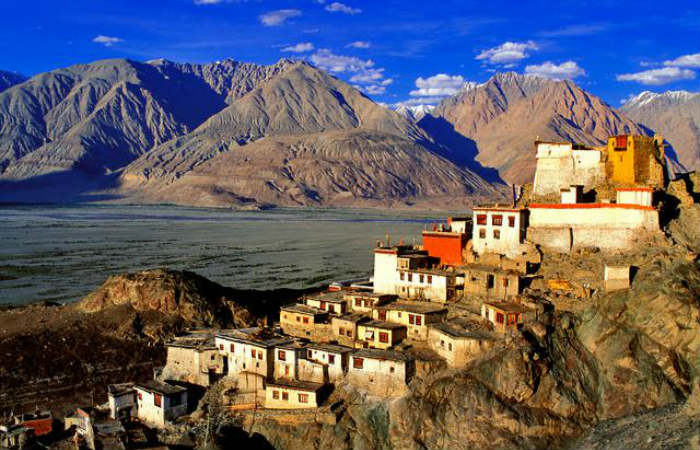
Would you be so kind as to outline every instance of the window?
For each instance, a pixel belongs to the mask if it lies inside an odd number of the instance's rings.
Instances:
[[[479,238],[481,239],[485,239],[486,237],[486,230],[484,229],[479,229]]]
[[[312,350],[308,349],[310,350],[307,350],[307,358],[312,359],[313,357]]]
[[[299,393],[298,396],[298,401],[301,403],[308,403],[308,400],[309,398],[308,394],[303,393]]]
[[[441,347],[444,347],[445,346],[445,342],[446,341],[442,340],[440,342]]]
[[[334,364],[335,362],[335,355],[328,354],[328,363],[330,364]]]
[[[404,272],[400,272],[400,275],[399,276],[401,281],[405,281],[404,280],[405,277]]]
[[[419,276],[419,281],[421,284],[424,283],[424,276],[425,275],[421,274]]]
[[[504,278],[503,281],[503,287],[508,287],[509,285],[509,280],[506,278]]]
[[[616,139],[616,149],[626,149],[627,145],[627,136],[617,136]]]
[[[353,357],[353,368],[358,369],[363,369],[363,362],[364,362],[363,358]]]
[[[289,397],[289,396],[288,392],[282,392],[282,400],[284,401],[288,401]]]
[[[394,374],[393,373],[395,372],[395,368],[396,367],[392,366],[390,368],[390,373]]]
[[[272,394],[273,399],[279,399],[280,395],[279,397],[279,392],[278,390],[274,390],[273,389]]]
[[[494,239],[500,239],[500,230],[493,230],[493,235]]]
[[[140,391],[138,394],[138,399],[140,400],[144,399],[142,398],[142,394]]]
[[[496,312],[496,322],[500,324],[503,324],[504,322],[504,316],[502,313],[498,312],[497,314]]]
[[[512,325],[516,324],[516,315],[511,313],[512,314],[508,314],[507,319],[507,323],[508,325]]]
[[[256,357],[256,350],[252,348],[251,349],[251,357],[254,358]]]
[[[157,407],[161,407],[162,405],[162,396],[159,394],[154,394],[154,405]]]
[[[360,307],[362,304],[361,299],[357,298],[355,300],[355,306]]]
[[[510,216],[508,217],[509,227],[514,228],[515,226],[515,218],[514,216]]]
[[[384,321],[386,320],[386,311],[382,310],[380,311],[378,311],[378,319]]]
[[[353,334],[352,330],[348,329],[347,331],[347,335],[348,337],[352,337],[353,335]]]
[[[492,218],[492,225],[497,226],[501,226],[502,224],[502,215],[493,215]]]
[[[219,348],[222,352],[224,350],[224,346],[223,344],[219,344]]]
[[[320,307],[322,310],[326,310],[327,308],[327,302],[325,301],[321,301],[320,306]]]
[[[428,284],[432,284],[432,275],[428,275],[427,278],[427,282]]]
[[[415,322],[415,316],[412,314],[410,314],[408,315],[409,319],[409,324],[413,325]]]
[[[296,316],[296,321],[299,322],[301,321],[299,320],[301,320],[299,316]]]
[[[307,317],[303,317],[303,322],[304,324],[308,324],[309,322],[309,318]]]
[[[448,350],[451,351],[452,351],[452,343],[449,343],[448,346]]]
[[[421,325],[422,323],[422,316],[418,315],[416,315],[415,318],[415,324],[417,325]]]
[[[281,361],[286,361],[286,352],[282,350],[279,350],[278,353],[278,359]]]
[[[384,343],[388,343],[389,341],[389,336],[387,332],[379,332],[379,342]]]
[[[263,352],[259,350],[257,356],[259,360],[262,360],[263,358]]]
[[[230,353],[235,353],[235,346],[236,345],[232,344],[230,346]]]
[[[410,273],[408,275],[408,280],[409,282],[413,282],[413,275],[414,274]]]
[[[213,354],[211,354],[210,359],[211,361],[215,360],[215,355]]]
[[[487,217],[486,214],[478,214],[477,217],[477,224],[480,225],[486,225],[487,221]]]

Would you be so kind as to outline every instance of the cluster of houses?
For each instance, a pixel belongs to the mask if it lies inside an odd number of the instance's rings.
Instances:
[[[592,246],[604,251],[627,251],[646,235],[659,232],[659,211],[656,205],[656,193],[668,181],[661,137],[613,136],[606,146],[596,148],[567,143],[535,141],[537,171],[531,192],[507,205],[475,206],[470,217],[454,217],[423,232],[421,246],[378,242],[375,248],[373,277],[366,283],[335,284],[326,292],[280,308],[279,322],[269,327],[222,330],[194,330],[167,343],[167,362],[155,379],[144,383],[128,383],[108,386],[109,416],[113,420],[134,418],[158,428],[188,412],[188,386],[208,387],[219,380],[227,379],[236,387],[230,399],[231,409],[305,410],[322,406],[337,384],[346,383],[375,396],[401,396],[421,365],[421,351],[429,351],[449,367],[462,368],[499,343],[499,337],[511,333],[538,317],[538,310],[520,296],[541,262],[542,251],[565,253]],[[605,288],[622,289],[629,286],[630,266],[605,266]],[[476,321],[461,321],[455,311],[456,305],[470,304]],[[89,436],[91,427],[79,425],[89,414],[84,411],[72,421]],[[8,430],[0,430],[0,436],[15,436]]]

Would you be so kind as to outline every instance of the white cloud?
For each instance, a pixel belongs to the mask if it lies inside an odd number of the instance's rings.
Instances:
[[[298,17],[302,15],[301,11],[297,9],[283,9],[281,10],[277,10],[266,13],[259,16],[259,19],[262,24],[266,26],[278,26],[283,24],[287,20],[291,18]]]
[[[635,73],[620,74],[615,77],[619,81],[634,81],[646,85],[661,85],[681,80],[688,80],[696,78],[696,74],[694,71],[687,69],[682,69],[678,67],[663,67],[665,68],[653,69]]]
[[[330,49],[320,49],[310,57],[313,64],[322,69],[333,73],[352,72],[362,72],[374,66],[375,64],[371,59],[365,60],[355,57],[334,54]]]
[[[370,42],[366,41],[355,41],[345,46],[348,47],[364,49],[370,48],[371,46]]]
[[[371,95],[380,95],[385,93],[386,89],[385,85],[379,84],[368,84],[370,85],[360,86],[355,86],[358,90],[362,90],[361,91]]]
[[[672,60],[668,60],[663,62],[663,66],[685,67],[696,68],[700,68],[700,52],[695,54],[690,54],[684,55]]]
[[[395,107],[402,106],[410,107],[412,106],[431,105],[435,105],[445,98],[443,97],[415,97],[417,98],[412,98],[404,101],[395,103]]]
[[[363,83],[369,83],[374,82],[383,78],[384,68],[367,68],[358,73],[350,78],[350,82]]]
[[[345,4],[338,2],[334,2],[325,6],[325,10],[331,12],[339,12],[352,15],[358,14],[362,12],[362,10],[357,8],[353,8]]]
[[[418,89],[412,90],[409,94],[415,97],[444,97],[456,94],[458,92],[464,87],[466,82],[462,76],[458,75],[453,76],[446,74],[437,74],[427,78],[420,77],[416,79],[415,84]]]
[[[194,0],[194,4],[197,5],[209,5],[222,3],[225,0]]]
[[[93,42],[102,44],[107,47],[111,46],[116,43],[123,42],[123,39],[117,37],[102,35],[98,35],[92,40]]]
[[[477,55],[475,59],[480,60],[485,60],[492,64],[514,64],[525,58],[529,57],[528,50],[537,50],[538,48],[535,42],[531,41],[523,42],[512,42],[508,41],[499,46],[484,50],[478,55]]]
[[[573,79],[577,77],[586,75],[585,70],[579,66],[575,61],[567,61],[560,64],[555,64],[549,61],[539,65],[527,65],[524,73],[541,77],[559,80],[564,79]]]
[[[286,52],[301,53],[310,51],[314,49],[314,45],[310,42],[303,42],[292,46],[287,46],[282,48],[281,50],[282,52]]]

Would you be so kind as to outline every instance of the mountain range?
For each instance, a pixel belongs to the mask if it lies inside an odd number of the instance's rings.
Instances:
[[[72,66],[37,75],[27,80],[18,79],[0,94],[0,201],[11,202],[111,200],[134,203],[172,203],[203,206],[260,207],[265,205],[310,206],[454,208],[504,196],[507,183],[523,184],[531,180],[534,168],[533,140],[537,139],[564,139],[598,145],[610,134],[651,132],[570,81],[555,81],[512,73],[497,74],[484,84],[470,85],[429,112],[426,107],[393,111],[376,103],[350,85],[305,62],[284,60],[268,66],[225,60],[207,64],[183,64],[160,59],[144,62],[116,59]]]

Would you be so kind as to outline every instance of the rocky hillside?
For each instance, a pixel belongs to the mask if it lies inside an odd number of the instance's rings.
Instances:
[[[0,92],[1,92],[17,84],[21,83],[28,78],[18,73],[0,70]]]
[[[556,81],[509,72],[494,75],[491,79],[475,88],[465,90],[441,102],[431,114],[446,123],[442,125],[434,120],[423,119],[421,125],[438,136],[445,133],[445,124],[470,141],[473,147],[464,146],[465,150],[474,153],[477,160],[484,166],[497,169],[503,179],[511,183],[524,184],[531,181],[534,175],[535,163],[533,144],[535,139],[576,142],[591,145],[600,145],[611,135],[626,133],[644,134],[645,130],[615,110],[599,98],[583,90],[572,81]],[[450,157],[459,163],[464,163],[457,152]]]
[[[676,153],[678,161],[683,165],[679,169],[700,171],[700,93],[683,91],[669,91],[662,93],[656,93],[645,91],[625,102],[620,109],[625,115],[651,129],[662,134],[672,148],[666,150]]]

